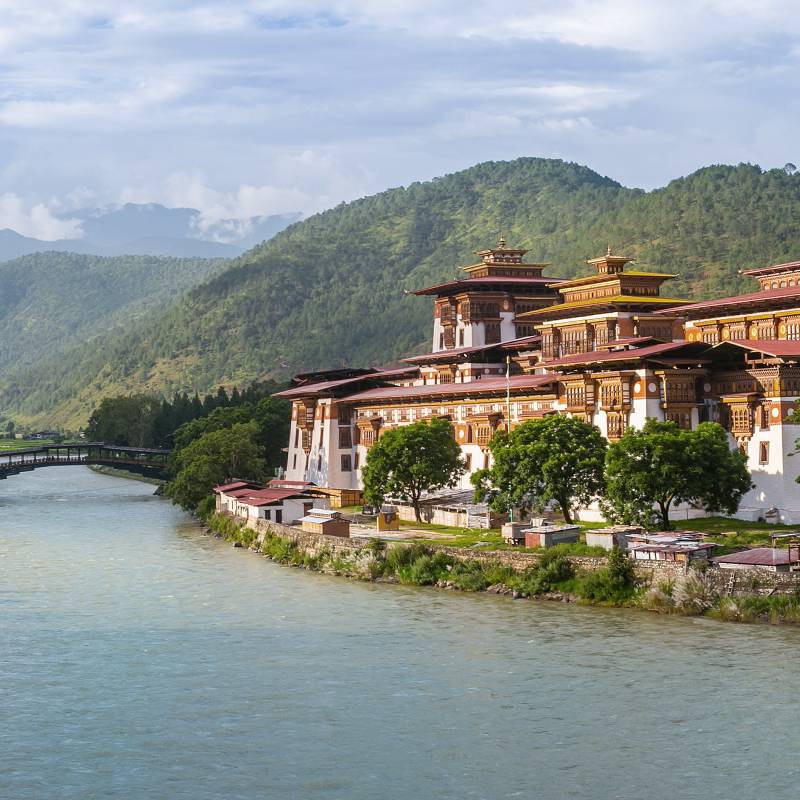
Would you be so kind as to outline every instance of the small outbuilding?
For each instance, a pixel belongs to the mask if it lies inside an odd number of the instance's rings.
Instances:
[[[627,535],[628,551],[631,558],[638,561],[672,561],[687,564],[697,561],[706,561],[710,559],[717,543],[703,541],[704,535],[696,532],[677,531],[675,532],[647,533]]]
[[[527,528],[523,531],[525,546],[531,548],[548,548],[560,544],[576,543],[580,539],[581,527],[577,525],[542,525]]]
[[[783,573],[800,570],[800,554],[796,548],[781,548],[758,547],[715,558],[714,563],[722,569],[729,570],[739,570],[758,569]]]
[[[300,521],[303,530],[310,533],[346,537],[350,536],[349,528],[350,524],[348,520],[343,518],[340,512],[334,509],[316,508],[312,508]]]
[[[607,550],[618,549],[627,550],[629,537],[641,535],[643,531],[642,527],[619,525],[613,525],[605,528],[586,530],[586,544],[589,546],[601,547]]]

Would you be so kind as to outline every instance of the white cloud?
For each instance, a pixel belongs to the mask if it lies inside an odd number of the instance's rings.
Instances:
[[[74,230],[58,217],[83,206],[130,200],[200,208],[202,230],[233,234],[249,217],[290,211],[313,212],[379,189],[441,174],[482,160],[537,155],[579,160],[630,184],[652,186],[709,161],[750,160],[772,165],[800,159],[795,151],[799,62],[793,49],[800,30],[800,18],[790,0],[494,0],[328,0],[132,0],[123,4],[102,0],[39,0],[31,4],[0,0],[3,25],[0,34],[0,184],[22,203],[4,212],[28,230]]]
[[[23,235],[46,240],[81,238],[82,233],[80,220],[75,219],[62,219],[55,217],[49,208],[42,203],[28,205],[17,195],[10,192],[0,194],[0,229],[9,228]]]

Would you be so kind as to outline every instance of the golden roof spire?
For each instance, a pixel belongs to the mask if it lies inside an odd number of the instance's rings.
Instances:
[[[611,244],[608,244],[607,247],[607,254],[605,255],[609,256],[612,255],[612,249]]]
[[[498,248],[502,249],[506,248],[507,243],[505,238],[503,234],[501,234],[500,237],[498,244]]]

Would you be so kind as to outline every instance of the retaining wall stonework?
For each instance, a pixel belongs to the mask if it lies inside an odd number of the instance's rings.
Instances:
[[[792,594],[800,591],[800,573],[777,573],[767,570],[756,569],[744,571],[723,570],[716,567],[709,567],[708,572],[715,589],[723,596],[750,595]],[[305,553],[316,556],[325,551],[337,556],[352,558],[361,556],[372,537],[353,537],[347,538],[306,532],[301,529],[262,520],[250,525],[259,533],[256,541],[260,546],[267,532],[291,540]],[[521,572],[537,564],[542,554],[509,550],[485,551],[433,545],[438,550],[457,560],[500,564]],[[638,579],[652,583],[674,580],[687,573],[687,567],[681,562],[651,561],[646,563],[636,562],[635,569]],[[570,561],[577,570],[594,571],[606,567],[606,557],[569,556]],[[406,546],[404,542],[387,542],[387,548]]]

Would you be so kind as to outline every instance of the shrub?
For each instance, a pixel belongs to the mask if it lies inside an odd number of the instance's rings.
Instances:
[[[574,569],[570,561],[561,554],[548,551],[542,557],[537,565],[528,569],[521,575],[516,583],[516,587],[525,595],[536,596],[556,589],[558,585],[570,580],[574,577]]]
[[[196,516],[205,522],[215,515],[216,511],[216,501],[214,496],[209,495],[202,499],[195,510]]]
[[[703,614],[713,606],[717,597],[711,582],[710,576],[701,572],[693,571],[677,579],[673,594],[676,608],[686,614]]]
[[[674,586],[674,582],[670,581],[664,581],[647,589],[642,596],[640,601],[642,606],[647,609],[655,611],[670,611],[674,609],[674,601],[673,596]]]
[[[433,585],[449,573],[452,562],[444,553],[436,552],[432,554],[425,553],[420,555],[409,564],[400,568],[397,574],[401,583],[417,585]]]

